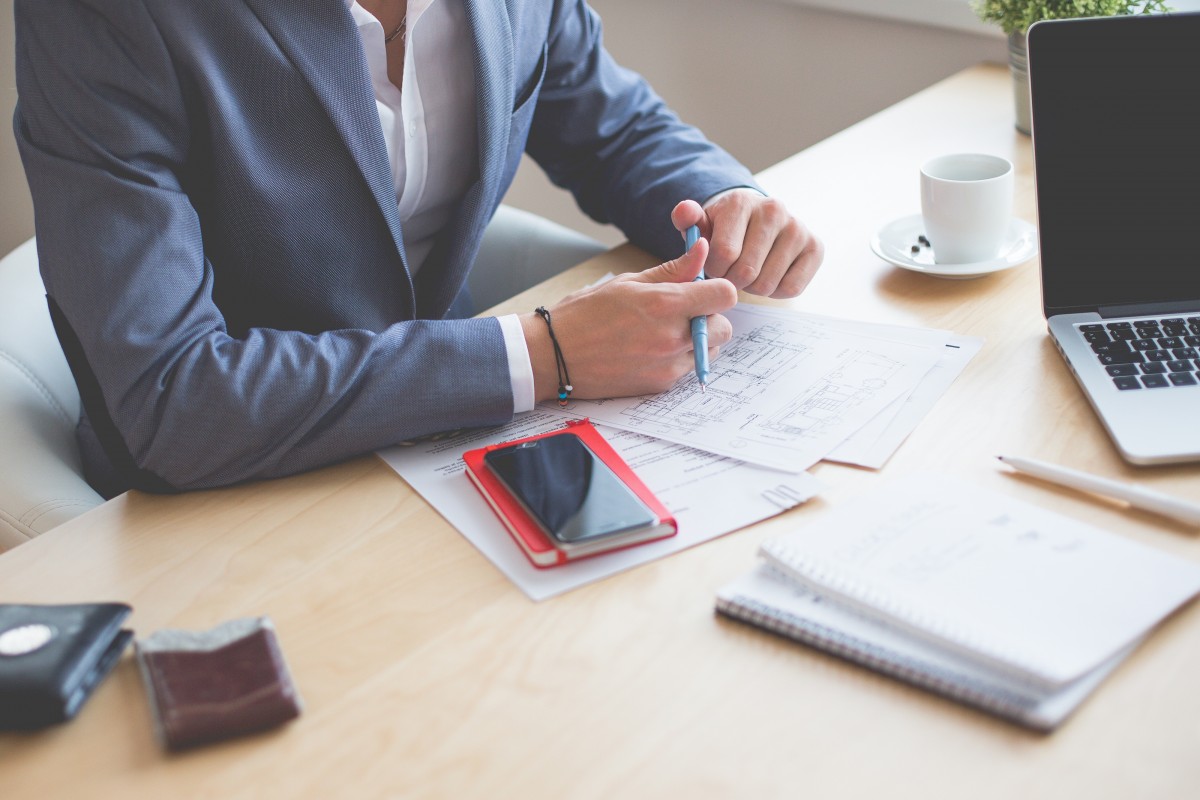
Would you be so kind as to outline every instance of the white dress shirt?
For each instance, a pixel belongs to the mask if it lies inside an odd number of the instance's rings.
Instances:
[[[476,98],[470,33],[462,0],[408,0],[402,89],[398,89],[388,78],[385,33],[380,22],[354,0],[347,0],[357,26],[372,82],[378,112],[394,180],[409,269],[414,276],[424,265],[438,235],[478,173]],[[499,317],[506,348],[516,413],[534,408],[533,370],[519,319],[515,314]]]

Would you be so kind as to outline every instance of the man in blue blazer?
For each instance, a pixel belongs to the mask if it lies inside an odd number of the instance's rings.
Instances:
[[[599,19],[581,0],[61,0],[16,0],[18,107],[13,124],[34,199],[39,257],[53,319],[81,392],[79,439],[89,481],[107,496],[131,487],[156,490],[208,487],[296,472],[449,428],[494,425],[558,391],[551,325],[580,398],[661,391],[692,367],[687,319],[709,314],[711,343],[717,347],[731,337],[724,317],[740,289],[788,297],[802,290],[821,261],[821,245],[775,201],[762,197],[745,168],[671,113],[640,77],[616,65],[602,47]],[[512,320],[454,318],[469,309],[464,286],[484,231],[513,177],[525,151],[595,219],[615,223],[634,243],[666,259],[681,252],[679,229],[699,223],[705,238],[688,256],[568,297],[552,308],[550,324],[531,311]],[[392,113],[409,125],[408,102],[424,99],[441,60],[457,64],[469,90],[467,148],[448,159],[462,179],[413,259],[415,225],[404,216],[403,156],[383,133]],[[443,15],[441,49],[405,47],[431,7]],[[416,62],[422,71],[420,95],[407,77]],[[707,256],[710,281],[691,284]]]

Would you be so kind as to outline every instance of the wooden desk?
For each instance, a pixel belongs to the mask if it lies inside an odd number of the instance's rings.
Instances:
[[[821,498],[778,518],[544,603],[531,603],[382,463],[371,457],[291,479],[173,497],[127,494],[0,558],[0,601],[55,602],[118,600],[134,605],[132,624],[141,635],[167,626],[204,628],[234,616],[271,615],[308,708],[297,722],[271,733],[173,757],[155,745],[139,676],[128,655],[72,724],[32,736],[0,736],[0,792],[5,798],[86,797],[640,797],[1191,797],[1200,778],[1200,609],[1190,607],[1169,621],[1055,735],[1038,735],[714,615],[714,590],[750,567],[762,538],[814,519],[892,475],[932,467],[1075,516],[1200,561],[1196,532],[1003,473],[991,458],[1001,452],[1042,457],[1195,497],[1200,493],[1200,465],[1135,470],[1121,463],[1047,338],[1040,312],[1036,263],[974,281],[946,281],[893,269],[869,253],[868,237],[882,222],[919,210],[918,165],[930,155],[966,150],[1004,154],[1018,164],[1018,215],[1034,220],[1029,140],[1013,131],[1007,72],[995,66],[962,73],[764,172],[761,181],[821,233],[828,245],[827,264],[795,308],[889,322],[941,327],[987,338],[983,351],[881,473],[822,464],[815,470],[829,488]],[[645,256],[626,246],[514,299],[509,308],[529,309],[605,273],[650,264]]]

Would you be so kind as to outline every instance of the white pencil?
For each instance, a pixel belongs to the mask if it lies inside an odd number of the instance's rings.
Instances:
[[[1200,504],[1191,502],[1139,486],[1104,478],[1061,466],[1026,458],[998,456],[998,460],[1023,473],[1069,488],[1101,495],[1126,502],[1133,507],[1177,520],[1191,525],[1200,526]]]

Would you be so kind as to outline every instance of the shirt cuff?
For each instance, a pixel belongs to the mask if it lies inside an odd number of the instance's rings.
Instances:
[[[505,344],[512,389],[514,414],[532,410],[535,406],[535,390],[533,370],[521,323],[518,315],[510,314],[498,318]]]

